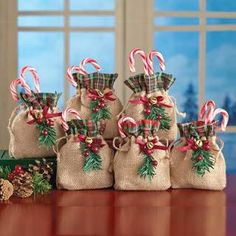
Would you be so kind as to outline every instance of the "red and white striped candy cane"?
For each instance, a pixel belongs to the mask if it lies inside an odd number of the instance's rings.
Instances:
[[[223,118],[221,123],[220,126],[222,131],[225,131],[228,123],[229,117],[229,115],[227,111],[223,109],[219,108],[217,108],[214,112],[213,114],[212,121],[215,119],[216,115],[221,114]]]
[[[118,120],[118,130],[121,137],[124,138],[128,136],[124,133],[123,129],[123,125],[125,121],[128,121],[134,125],[137,126],[137,123],[133,118],[126,116],[123,117]]]
[[[200,119],[204,119],[205,123],[205,124],[210,123],[212,122],[214,118],[213,117],[214,112],[216,105],[214,101],[212,100],[210,100],[206,102],[205,103],[202,107],[200,111],[199,118]]]
[[[154,56],[157,57],[161,71],[164,71],[165,69],[165,63],[163,55],[159,52],[155,50],[151,50],[148,55],[147,59],[149,66],[150,70],[149,68],[149,74],[154,74],[154,70],[153,59]]]
[[[32,74],[34,81],[35,91],[36,93],[40,93],[39,77],[37,71],[36,72],[35,68],[29,66],[25,66],[21,69],[20,78],[23,79],[25,82],[25,77],[27,72],[30,72]]]
[[[69,114],[73,114],[77,119],[81,120],[81,118],[78,112],[75,110],[71,108],[66,108],[64,112],[63,112],[61,117],[62,121],[62,126],[65,131],[66,131],[70,128],[69,127],[67,123],[67,115]]]
[[[24,81],[24,80],[18,78],[18,79],[13,80],[10,85],[10,91],[12,96],[15,101],[19,100],[18,94],[17,91],[17,86],[19,85],[25,89],[26,95],[27,93],[30,97],[32,93],[31,94],[31,90],[30,88]]]
[[[85,71],[78,66],[69,66],[67,70],[67,77],[68,81],[73,85],[71,86],[77,87],[77,83],[74,79],[73,75],[72,75],[74,70],[75,71],[76,71],[81,74],[85,75],[87,74],[86,71]]]
[[[129,67],[130,71],[134,73],[135,71],[136,73],[135,64],[135,58],[134,60],[135,55],[140,55],[141,58],[144,66],[144,71],[146,75],[149,75],[150,67],[149,63],[148,65],[147,57],[144,51],[138,48],[134,48],[130,53],[129,55],[128,62]]]
[[[98,71],[102,70],[101,69],[100,65],[99,65],[95,59],[91,58],[86,58],[82,60],[79,66],[82,70],[86,72],[85,67],[86,64],[92,64],[94,68]]]

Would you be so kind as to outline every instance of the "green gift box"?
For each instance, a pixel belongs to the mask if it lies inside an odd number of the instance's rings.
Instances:
[[[45,158],[32,158],[19,159],[15,159],[15,158],[10,156],[8,150],[0,150],[0,167],[5,168],[5,167],[9,167],[13,171],[16,165],[20,165],[23,169],[27,171],[30,165],[36,165],[36,161],[40,161],[41,162],[45,159],[47,163],[50,163],[50,165],[53,171],[51,176],[50,183],[53,187],[54,188],[56,188],[56,179],[57,161],[56,156],[49,157]]]

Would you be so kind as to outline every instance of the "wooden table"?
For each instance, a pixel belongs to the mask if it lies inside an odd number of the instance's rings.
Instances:
[[[224,192],[193,190],[172,190],[161,192],[125,192],[110,190],[80,191],[55,191],[48,195],[23,199],[12,198],[10,202],[0,203],[0,236],[19,236],[78,235],[104,235],[108,236],[117,235],[125,235],[130,236],[134,235],[177,236],[221,236],[225,235],[232,236],[236,236],[236,176],[232,175],[228,177],[228,187]]]

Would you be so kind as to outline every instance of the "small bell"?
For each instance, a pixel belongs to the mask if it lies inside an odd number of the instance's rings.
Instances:
[[[153,96],[151,98],[150,96],[149,102],[152,104],[156,104],[157,102],[157,98]]]
[[[148,142],[147,144],[147,148],[150,149],[151,149],[155,146],[154,145],[152,142]]]
[[[90,137],[86,137],[85,142],[89,144],[91,144],[93,141],[94,140]]]
[[[201,139],[202,141],[206,141],[208,139],[204,136],[202,136]]]
[[[42,110],[37,110],[39,111],[35,111],[35,115],[36,119],[42,119],[43,117]]]
[[[199,147],[202,147],[203,145],[203,143],[201,139],[200,139],[196,141],[196,145]]]
[[[97,93],[99,97],[103,97],[104,95],[100,90],[96,89]]]

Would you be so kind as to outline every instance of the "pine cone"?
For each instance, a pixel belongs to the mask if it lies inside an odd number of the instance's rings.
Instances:
[[[0,200],[8,200],[13,194],[13,186],[8,180],[0,179]]]
[[[19,196],[17,197],[25,198],[31,196],[33,193],[33,180],[31,174],[27,172],[23,172],[25,173],[22,173],[15,175],[12,181],[12,182],[14,189],[14,195]]]
[[[43,158],[42,161],[36,160],[35,159],[35,164],[29,164],[29,166],[28,170],[32,175],[37,174],[42,174],[44,179],[48,181],[50,181],[51,177],[53,173],[53,169],[52,168],[53,163],[52,162],[48,162],[47,160]]]

